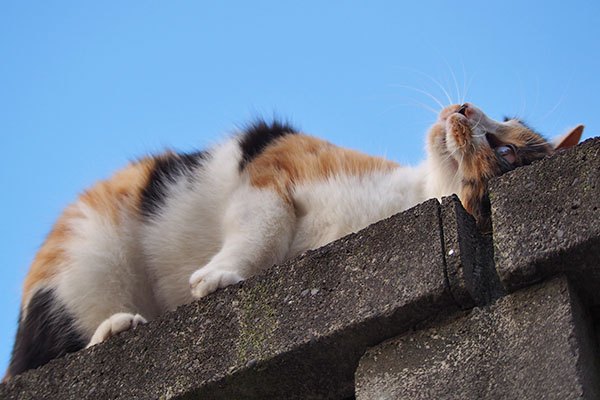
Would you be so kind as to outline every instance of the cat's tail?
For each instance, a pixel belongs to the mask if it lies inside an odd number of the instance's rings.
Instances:
[[[76,351],[85,347],[86,341],[84,337],[76,331],[73,317],[69,315],[52,288],[44,286],[37,289],[25,308],[21,310],[14,347],[8,369],[2,381],[4,381],[29,369],[33,369],[45,364],[52,359],[63,355],[67,353]]]

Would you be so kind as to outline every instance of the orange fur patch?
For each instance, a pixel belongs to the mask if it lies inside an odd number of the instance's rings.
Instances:
[[[521,126],[513,126],[505,128],[501,134],[506,136],[501,141],[519,146],[525,146],[529,144],[545,144],[546,142],[538,135],[529,129],[525,127]]]
[[[389,171],[398,167],[398,164],[379,157],[373,157],[357,151],[341,148],[323,140],[307,135],[298,134],[282,137],[269,146],[246,167],[250,178],[251,185],[258,188],[268,188],[277,192],[286,202],[291,203],[291,191],[294,185],[312,181],[323,180],[336,175],[346,175],[363,176],[369,173],[379,171]]]
[[[108,217],[117,225],[123,212],[138,213],[141,194],[148,180],[154,164],[154,160],[150,158],[145,158],[137,162],[131,164],[107,180],[100,182],[79,196],[79,201],[91,207],[99,213]],[[32,263],[24,283],[22,307],[26,306],[34,290],[40,283],[50,280],[64,266],[68,263],[65,253],[64,246],[71,236],[70,223],[73,219],[83,218],[83,213],[73,204],[67,207],[44,242]]]
[[[122,212],[125,210],[130,211],[137,211],[141,198],[141,194],[148,181],[154,162],[152,158],[145,158],[136,163],[132,163],[124,169],[119,171],[112,177],[106,181],[102,181],[80,195],[80,201],[96,210],[99,213],[111,218],[114,223],[118,223]]]

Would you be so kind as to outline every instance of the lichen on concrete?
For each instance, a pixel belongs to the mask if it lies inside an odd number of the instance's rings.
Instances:
[[[274,286],[276,283],[269,281],[260,281],[254,286],[240,289],[239,311],[239,315],[240,332],[237,344],[238,358],[239,364],[251,363],[260,358],[261,353],[269,351],[269,347],[271,343],[278,326],[278,320],[276,316],[276,312],[271,303],[277,296]]]

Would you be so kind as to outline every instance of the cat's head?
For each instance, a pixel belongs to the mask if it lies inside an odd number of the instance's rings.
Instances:
[[[487,193],[487,184],[489,179],[542,158],[552,152],[574,146],[579,142],[583,129],[582,124],[576,127],[554,143],[548,141],[539,134],[517,119],[507,119],[501,122],[490,118],[482,111],[470,103],[459,105],[451,105],[441,111],[438,120],[429,132],[428,143],[429,154],[437,159],[436,168],[445,168],[444,175],[453,182],[451,190],[456,190],[464,207],[476,218],[478,226],[482,231],[491,231],[489,199]]]

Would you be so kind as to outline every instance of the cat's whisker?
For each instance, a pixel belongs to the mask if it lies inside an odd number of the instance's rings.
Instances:
[[[427,110],[432,112],[433,113],[437,116],[441,111],[442,110],[437,110],[431,107],[430,107],[423,103],[416,100],[409,100],[412,101],[413,105],[422,107]]]
[[[387,113],[400,107],[411,106],[416,106],[421,107],[431,112],[437,116],[438,114],[439,116],[440,111],[434,109],[423,103],[413,99],[407,98],[408,104],[397,104],[389,107],[377,115],[381,116]]]
[[[479,118],[475,125],[471,127],[471,129],[472,131],[476,129],[479,125],[483,117],[484,116],[479,116]]]
[[[544,115],[541,119],[542,121],[548,118],[551,114],[555,112],[556,110],[561,104],[566,96],[566,94],[571,84],[573,77],[573,75],[571,75],[564,90],[563,91],[558,101],[550,111]]]
[[[462,94],[459,99],[460,104],[464,104],[465,100],[465,96],[466,80],[466,72],[465,68],[464,63],[461,62],[461,66],[463,74],[462,79],[463,77],[462,90]]]
[[[464,145],[457,148],[453,151],[452,152],[447,154],[446,156],[441,159],[442,164],[443,163],[452,158],[454,158],[454,154],[456,153],[464,147]]]
[[[525,144],[527,147],[531,147],[540,146],[542,147],[547,145],[547,143],[537,143],[529,142],[525,142]]]
[[[467,94],[470,88],[475,76],[475,74],[473,74],[469,80],[466,86],[466,87],[465,91],[464,96],[465,101],[467,97]],[[464,104],[464,101],[463,102]]]
[[[441,159],[443,160],[440,161],[445,162],[450,159],[454,157],[452,156],[460,149],[455,149],[454,151],[448,154],[443,158]]]
[[[437,80],[430,75],[424,72],[414,69],[408,68],[404,68],[407,70],[421,75],[429,79],[441,89],[449,103],[450,104],[454,104],[450,95],[443,85]]]
[[[462,164],[464,160],[464,153],[462,153],[460,160],[458,163],[458,167],[451,181],[450,186],[450,187],[454,187],[455,181],[456,183],[456,179],[459,175],[460,170],[461,171]],[[461,148],[463,147],[462,145]]]
[[[467,78],[466,69],[463,61],[461,61],[461,63],[463,74],[463,91],[462,96],[460,99],[460,104],[464,104],[466,99],[467,93]]]
[[[517,115],[517,119],[521,119],[524,117],[527,103],[526,100],[526,96],[524,88],[523,82],[520,75],[516,70],[515,73],[519,82],[519,85],[521,97],[521,106],[520,110]]]
[[[534,105],[530,113],[528,114],[527,119],[535,115],[535,114],[538,104],[540,92],[540,83],[539,76],[537,76],[536,79],[536,94],[535,98]]]
[[[452,67],[451,66],[445,57],[442,57],[444,61],[449,69],[454,82],[455,88],[456,89],[457,101],[458,103],[460,100],[460,91],[457,79]]]
[[[444,163],[451,158],[453,158],[453,155],[460,149],[456,148],[453,152],[447,154],[443,157],[441,158],[440,163],[442,164]],[[434,174],[438,172],[439,171],[430,170],[424,175],[427,177],[429,177]]]
[[[432,99],[433,100],[443,109],[444,107],[443,103],[436,97],[434,96],[430,93],[424,90],[416,88],[411,86],[403,85],[393,85],[393,86],[407,89],[412,90],[425,95]]]

